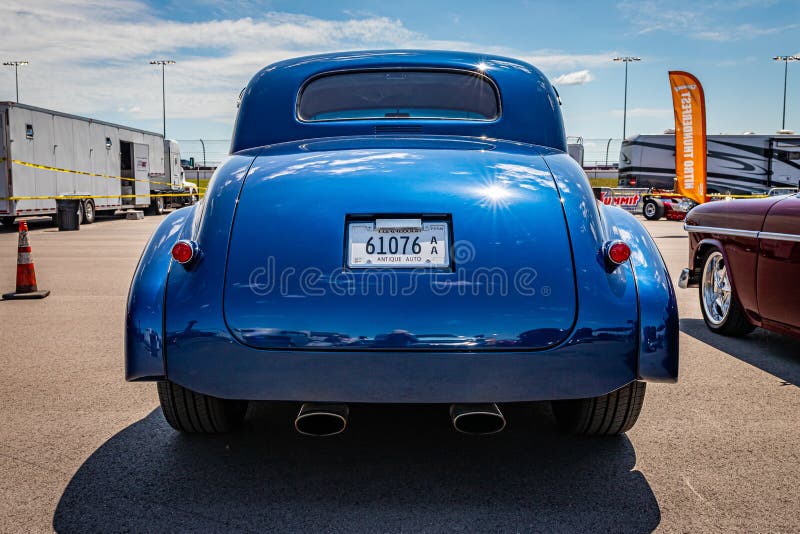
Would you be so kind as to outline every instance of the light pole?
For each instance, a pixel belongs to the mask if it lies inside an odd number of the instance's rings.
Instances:
[[[149,62],[152,65],[160,65],[162,69],[162,110],[163,132],[164,138],[166,138],[166,128],[165,95],[165,65],[171,65],[177,63],[173,60],[153,60]]]
[[[614,57],[612,60],[616,62],[624,62],[625,66],[625,75],[624,98],[623,123],[623,140],[625,139],[626,135],[627,102],[627,93],[628,67],[628,63],[641,61],[641,58],[637,57],[630,56]]]
[[[14,66],[15,70],[16,97],[16,102],[19,103],[19,91],[18,74],[18,70],[19,66],[24,66],[29,64],[28,61],[7,61],[2,64],[5,66]]]
[[[781,129],[785,131],[786,104],[787,87],[788,67],[788,61],[800,61],[800,56],[792,56],[784,55],[782,56],[777,56],[773,57],[773,61],[783,61],[785,65],[784,74],[784,82],[783,101],[782,124]]]

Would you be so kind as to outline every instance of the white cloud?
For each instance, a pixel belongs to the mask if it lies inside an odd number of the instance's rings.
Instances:
[[[42,0],[0,4],[0,33],[4,38],[4,56],[28,59],[31,64],[20,72],[22,101],[53,108],[86,113],[123,108],[144,118],[158,118],[161,112],[160,69],[148,64],[149,60],[158,57],[175,58],[179,63],[167,67],[167,106],[171,118],[233,118],[235,97],[252,75],[263,66],[280,59],[332,49],[392,46],[417,37],[398,21],[380,17],[339,21],[330,21],[304,16],[270,12],[258,21],[248,18],[185,23],[158,19],[143,5],[136,2],[106,3],[92,0],[67,2],[55,9]]]
[[[530,53],[516,56],[544,70],[553,69],[569,69],[583,67],[592,67],[611,66],[610,60],[618,54],[615,52],[606,52],[595,54],[568,54],[556,51],[541,50]]]
[[[347,20],[328,20],[302,15],[273,12],[260,14],[258,18],[226,18],[197,22],[183,22],[162,18],[157,10],[137,0],[62,0],[56,7],[51,0],[7,0],[0,4],[0,33],[3,37],[3,55],[11,59],[27,59],[30,65],[20,70],[21,100],[35,105],[81,114],[126,113],[135,115],[137,120],[156,120],[161,118],[161,70],[148,62],[156,58],[173,58],[178,64],[168,66],[166,79],[168,119],[200,119],[232,123],[235,113],[235,100],[241,89],[260,68],[278,60],[325,51],[367,48],[427,48],[479,50],[492,54],[510,55],[530,62],[548,73],[608,65],[613,53],[571,54],[556,50],[523,51],[459,41],[434,40],[408,28],[399,20],[367,14],[351,14]],[[13,76],[0,71],[0,99],[13,97]],[[592,77],[587,70],[562,75],[561,79],[583,84]]]
[[[800,24],[792,24],[781,26],[763,28],[748,24],[744,24],[718,30],[699,30],[694,35],[699,39],[723,42],[753,38],[767,35],[771,35],[800,27]]]
[[[678,5],[675,1],[655,0],[625,0],[616,5],[624,17],[630,21],[636,33],[645,34],[659,31],[688,36],[695,39],[722,42],[741,40],[780,33],[800,27],[797,23],[761,27],[750,24],[727,24],[720,20],[721,12],[753,8],[763,8],[768,0],[743,0],[736,2],[696,3]]]
[[[588,69],[573,72],[560,75],[553,78],[552,83],[558,86],[563,85],[583,85],[595,79]]]

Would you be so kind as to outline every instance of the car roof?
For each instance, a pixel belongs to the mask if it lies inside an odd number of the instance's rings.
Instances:
[[[404,133],[419,133],[431,135],[460,135],[511,140],[544,146],[566,151],[566,143],[558,96],[548,79],[535,67],[523,61],[505,57],[468,52],[417,50],[377,50],[340,52],[301,57],[278,62],[261,69],[250,81],[242,94],[232,141],[232,152],[289,141],[326,137]],[[310,79],[323,74],[339,71],[368,70],[384,68],[416,68],[470,71],[488,76],[496,85],[501,99],[501,116],[493,121],[448,120],[414,118],[349,120],[308,123],[298,120],[296,114],[297,99],[301,88]]]

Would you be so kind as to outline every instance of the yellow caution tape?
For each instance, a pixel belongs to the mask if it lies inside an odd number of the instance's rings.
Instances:
[[[175,197],[196,196],[192,193],[177,193],[153,194],[148,193],[142,194],[114,195],[63,195],[41,196],[24,196],[2,197],[0,201],[41,200],[86,199],[117,198],[156,197]],[[11,162],[15,164],[45,170],[83,175],[108,179],[125,180],[141,182],[152,184],[174,186],[170,183],[108,175],[83,171],[79,171],[43,165],[12,159]],[[199,197],[203,195],[202,191],[208,188],[197,186],[198,193],[195,195]],[[8,161],[6,158],[0,158],[0,162]]]
[[[744,195],[733,195],[714,193],[706,195],[710,198],[729,198],[734,199],[738,198],[742,199],[755,198],[768,198],[769,195],[760,194]],[[643,196],[657,197],[674,198],[684,198],[684,196],[676,193],[644,193]]]
[[[148,194],[106,195],[67,195],[45,196],[26,196],[4,197],[0,197],[0,201],[38,200],[78,200],[91,199],[114,198],[163,197],[178,197],[195,196],[202,197],[203,193],[196,194],[186,193],[176,193],[172,194]]]
[[[758,194],[748,195],[737,195],[715,194],[709,194],[708,196],[711,198],[729,198],[733,199],[762,198],[768,198],[769,195]]]
[[[164,185],[172,187],[175,184],[150,180],[145,180],[111,175],[107,175],[99,173],[95,173],[84,171],[79,171],[55,167],[32,163],[14,159],[11,159],[12,163],[23,166],[57,172],[69,173],[95,177],[99,177],[107,179],[124,180],[140,182],[151,184]],[[206,189],[204,188],[198,186],[198,189]]]
[[[166,185],[172,187],[171,183],[101,174],[67,169],[43,165],[12,159],[12,163],[33,168],[52,171],[76,174],[94,177],[99,177],[107,179],[125,180],[160,185]],[[80,198],[132,198],[144,196],[156,197],[175,196],[188,196],[193,195],[190,193],[177,193],[173,194],[118,195],[92,196],[80,196]],[[34,200],[57,199],[65,199],[74,198],[71,196],[27,196],[23,197],[12,197],[0,198],[0,201],[7,200]],[[732,199],[761,198],[768,198],[770,195],[743,195],[709,194],[708,198],[728,198]],[[664,192],[666,193],[644,193],[645,196],[662,197],[683,197],[683,195]],[[197,186],[198,192],[207,189],[207,187]],[[0,163],[7,160],[5,158],[0,158]]]

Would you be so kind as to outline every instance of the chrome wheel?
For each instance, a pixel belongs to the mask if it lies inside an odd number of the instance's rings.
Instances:
[[[654,217],[654,216],[656,212],[656,205],[653,203],[648,202],[644,206],[644,215],[649,218]]]
[[[731,287],[725,262],[721,252],[715,251],[708,255],[704,266],[701,284],[702,304],[707,320],[715,326],[721,325],[727,319],[731,305]]]

